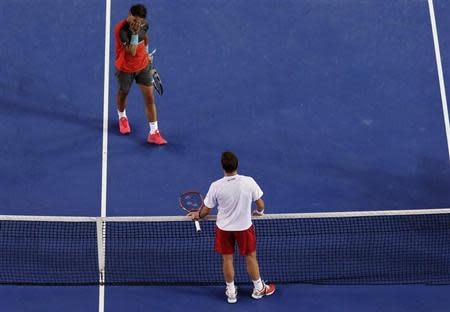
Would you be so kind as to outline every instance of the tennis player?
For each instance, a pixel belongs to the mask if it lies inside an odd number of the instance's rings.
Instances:
[[[264,213],[264,202],[262,199],[263,192],[253,178],[246,176],[237,174],[238,162],[238,158],[231,152],[227,151],[222,154],[221,161],[224,172],[224,177],[212,183],[204,200],[204,207],[198,212],[190,213],[191,219],[200,219],[208,215],[212,209],[217,206],[218,210],[216,225],[215,250],[223,256],[223,271],[226,284],[226,295],[229,303],[233,303],[237,302],[237,289],[234,283],[234,274],[233,255],[235,247],[235,243],[237,242],[241,256],[245,256],[248,273],[253,282],[254,286],[252,297],[257,300],[265,296],[272,295],[275,291],[275,284],[266,284],[261,280],[256,252],[256,238],[255,229],[251,219],[252,213],[252,202],[255,202],[256,208],[252,214],[262,216]]]
[[[148,53],[148,47],[149,39],[147,35],[149,25],[146,20],[147,10],[145,6],[141,4],[136,4],[131,7],[127,18],[121,21],[116,25],[115,30],[116,57],[115,62],[116,71],[115,75],[118,83],[117,104],[119,119],[119,129],[122,134],[128,134],[132,131],[126,114],[127,96],[134,80],[138,84],[143,95],[146,108],[146,113],[150,129],[147,140],[151,144],[166,144],[167,142],[159,132],[157,118],[157,111],[153,91],[153,79],[151,73],[152,66],[151,61],[151,57]]]

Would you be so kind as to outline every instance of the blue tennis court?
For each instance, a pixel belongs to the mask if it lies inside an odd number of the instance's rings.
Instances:
[[[156,48],[155,63],[164,83],[165,95],[156,97],[159,127],[170,144],[159,147],[146,143],[148,128],[142,96],[135,85],[129,95],[127,112],[133,129],[129,136],[120,135],[115,101],[117,89],[114,74],[114,26],[127,15],[132,1],[111,0],[109,71],[109,84],[104,87],[106,2],[40,1],[10,1],[0,4],[0,18],[5,26],[0,31],[8,44],[0,53],[0,128],[2,135],[0,170],[0,215],[65,216],[100,217],[103,202],[108,217],[123,216],[178,216],[182,214],[177,202],[180,193],[187,190],[207,191],[210,183],[222,176],[219,159],[224,150],[233,150],[240,159],[239,173],[254,177],[262,187],[268,214],[433,209],[446,209],[450,202],[449,140],[445,124],[448,120],[443,93],[447,90],[450,61],[450,2],[446,0],[374,1],[290,1],[166,1],[156,0],[146,4],[149,10],[151,49]],[[448,285],[331,285],[281,284],[274,296],[255,302],[250,298],[251,284],[240,287],[239,303],[230,308],[238,310],[363,311],[448,311]],[[221,286],[105,286],[105,311],[163,311],[229,309]],[[0,286],[5,311],[99,311],[99,286]],[[440,84],[429,3],[433,3],[444,81]],[[108,97],[107,144],[105,150],[103,129],[105,92]],[[106,184],[102,188],[102,173],[105,151],[107,155]],[[195,263],[187,263],[188,269],[197,270]]]

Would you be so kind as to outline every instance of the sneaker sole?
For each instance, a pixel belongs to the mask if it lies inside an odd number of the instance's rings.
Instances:
[[[227,298],[227,302],[230,304],[233,304],[237,302],[237,299],[232,300],[228,299]]]
[[[272,292],[264,294],[265,295],[259,295],[259,296],[252,294],[252,298],[254,299],[258,299],[256,300],[263,298],[265,296],[269,296],[273,294],[274,294],[275,290],[275,288]]]
[[[147,140],[147,143],[151,144],[160,145],[164,145],[168,143],[166,142],[162,142],[160,143],[152,141]]]
[[[265,294],[265,296],[269,296],[273,294],[274,294],[275,290],[275,288],[272,292]]]

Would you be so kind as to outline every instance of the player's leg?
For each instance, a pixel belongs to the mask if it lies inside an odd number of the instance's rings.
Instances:
[[[256,253],[256,251],[250,253],[245,256],[246,261],[246,265],[247,271],[252,281],[256,281],[261,279],[260,278],[259,264],[257,260]]]
[[[237,289],[234,284],[234,269],[233,258],[234,248],[235,242],[234,237],[232,232],[224,231],[216,227],[215,232],[215,250],[222,255],[223,261],[223,271],[224,277],[226,284],[226,293],[228,303],[237,303]]]
[[[234,284],[234,273],[235,275],[234,269],[233,258],[233,254],[229,254],[231,255],[222,255],[223,259],[223,272],[226,283],[228,284],[233,282]]]
[[[132,84],[133,78],[134,80],[133,74],[123,72],[116,70],[115,74],[117,81],[118,85],[117,100],[117,108],[119,119],[119,129],[122,134],[130,134],[131,130],[128,119],[126,114],[127,96]]]
[[[226,294],[228,303],[236,303],[237,301],[237,289],[234,284],[234,276],[235,274],[234,269],[233,258],[233,254],[229,255],[222,255],[223,257],[223,272],[227,287],[226,288]]]
[[[128,94],[123,91],[119,89],[117,95],[117,108],[118,112],[124,112],[126,109],[126,104],[127,96]]]
[[[150,70],[151,68],[149,64],[145,69],[138,73],[136,77],[136,81],[139,86],[143,96],[146,109],[146,113],[150,128],[150,129],[147,141],[154,144],[166,144],[167,142],[162,136],[159,131],[158,127],[157,114],[157,110],[154,95],[154,89],[152,84],[153,78],[151,77]]]
[[[140,88],[144,98],[144,100],[146,111],[146,115],[149,122],[157,122],[157,112],[154,95],[153,90],[153,86],[151,86],[139,85]],[[158,129],[151,129],[153,133],[154,131]]]
[[[240,231],[237,238],[239,249],[241,255],[245,255],[247,271],[254,284],[254,289],[252,295],[253,298],[258,299],[262,298],[263,296],[272,295],[275,291],[275,284],[266,284],[261,280],[259,265],[256,254],[256,235],[254,226],[252,225],[250,228],[244,231]]]

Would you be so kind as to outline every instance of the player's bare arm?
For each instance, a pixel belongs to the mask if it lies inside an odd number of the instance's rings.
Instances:
[[[204,204],[200,210],[199,208],[199,211],[189,213],[188,216],[190,216],[192,220],[197,220],[206,217],[211,211],[213,209],[206,206]]]
[[[140,29],[141,25],[141,21],[136,20],[136,17],[130,16],[127,20],[129,19],[130,29],[132,32],[132,39],[130,43],[131,44],[126,45],[125,48],[126,53],[130,54],[131,55],[135,57],[138,44],[138,41],[134,41],[133,40],[133,36],[136,36],[137,40],[138,40],[138,33]]]
[[[265,207],[265,204],[262,198],[259,199],[255,201],[256,208],[254,212],[253,213],[254,216],[259,216],[263,215]]]
[[[131,55],[134,56],[136,55],[137,45],[130,44],[126,46],[125,45],[125,49],[126,53]]]

